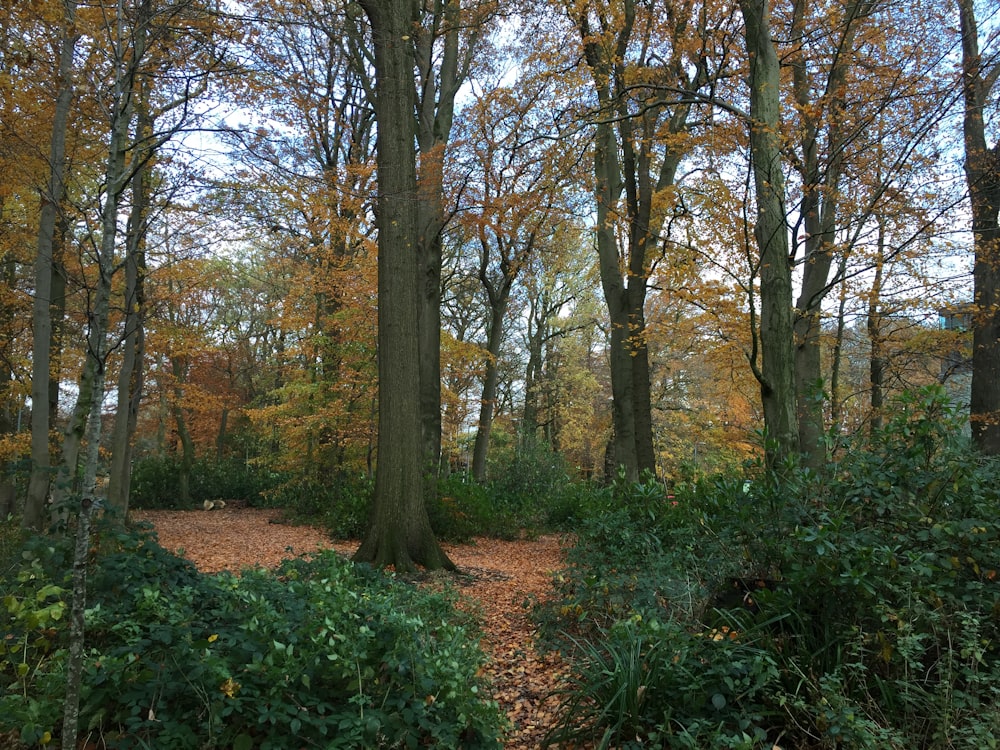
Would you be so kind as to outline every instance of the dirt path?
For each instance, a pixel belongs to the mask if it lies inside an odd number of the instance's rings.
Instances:
[[[463,593],[480,601],[486,636],[483,646],[490,656],[489,667],[497,700],[510,719],[513,729],[504,742],[508,750],[536,749],[552,718],[555,702],[547,697],[563,667],[555,656],[538,656],[533,647],[534,628],[524,605],[532,597],[543,601],[550,591],[550,574],[562,565],[562,548],[558,537],[548,536],[529,541],[503,541],[482,538],[470,545],[445,545],[446,551],[460,569],[472,577],[457,579]],[[357,542],[331,542],[324,532],[314,527],[276,524],[277,511],[227,508],[213,511],[135,511],[132,517],[152,523],[164,548],[181,553],[205,572],[277,565],[282,559],[324,548],[332,548],[348,556],[357,549]]]

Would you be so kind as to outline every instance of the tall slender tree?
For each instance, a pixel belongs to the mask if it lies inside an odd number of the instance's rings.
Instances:
[[[990,147],[987,139],[986,112],[1000,76],[1000,57],[985,58],[980,50],[979,31],[974,0],[958,0],[962,54],[962,89],[964,100],[963,128],[965,153],[965,171],[971,204],[975,259],[973,274],[976,310],[973,329],[972,388],[970,400],[970,416],[974,443],[986,455],[1000,455],[1000,139]]]
[[[765,449],[769,466],[778,470],[785,458],[798,453],[798,434],[794,372],[792,290],[785,191],[781,157],[783,147],[780,116],[780,64],[771,34],[769,0],[739,0],[744,19],[746,48],[750,63],[749,80],[750,106],[750,144],[756,203],[754,234],[760,261],[760,326],[761,368],[755,372],[760,383],[767,443]]]
[[[49,400],[50,370],[50,343],[52,328],[51,310],[53,266],[53,243],[58,215],[65,191],[65,165],[67,127],[74,90],[74,57],[79,34],[76,24],[76,0],[63,0],[64,15],[59,50],[55,108],[53,116],[49,155],[49,180],[42,198],[35,265],[35,292],[32,322],[33,329],[31,448],[32,466],[22,523],[25,527],[40,530],[46,523],[46,505],[51,477],[49,434],[50,425]]]
[[[594,196],[596,204],[596,242],[602,284],[612,326],[609,356],[612,378],[614,429],[612,448],[613,462],[634,480],[643,471],[655,471],[650,392],[650,369],[645,312],[650,277],[666,216],[672,211],[678,168],[691,147],[688,135],[694,93],[709,83],[709,7],[696,2],[643,3],[632,0],[595,0],[565,4],[566,10],[577,29],[585,60],[591,74],[596,105],[594,113]]]

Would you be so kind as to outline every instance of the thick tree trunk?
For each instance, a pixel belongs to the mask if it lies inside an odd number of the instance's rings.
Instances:
[[[416,6],[406,0],[361,0],[372,27],[375,50],[378,134],[377,149],[378,187],[378,297],[379,447],[371,528],[353,559],[381,566],[394,565],[398,571],[412,570],[417,564],[429,568],[454,567],[437,542],[430,527],[424,500],[422,428],[418,382],[421,374],[418,335],[419,288],[418,284],[416,159],[413,132],[413,41]]]
[[[50,173],[48,185],[42,199],[35,265],[35,292],[33,319],[31,453],[32,465],[22,525],[40,531],[46,523],[46,506],[51,476],[49,436],[50,420],[49,408],[50,346],[52,323],[50,307],[53,267],[53,240],[58,212],[64,193],[64,177],[67,122],[73,94],[72,72],[75,49],[78,36],[75,28],[76,0],[64,0],[64,24],[60,50],[56,101],[50,145],[49,165]]]
[[[973,442],[978,449],[988,455],[1000,455],[1000,221],[1000,142],[990,148],[987,144],[983,111],[996,80],[995,69],[984,70],[979,50],[978,31],[973,0],[959,0],[963,63],[965,169],[970,196],[975,254],[973,275],[976,310],[973,327],[972,382],[970,400],[970,418]]]
[[[631,363],[632,394],[635,452],[637,469],[641,476],[644,472],[656,474],[656,462],[653,441],[650,370],[644,311],[647,281],[645,271],[640,278],[631,278],[629,284],[630,312],[629,310],[630,330],[634,332],[629,339],[629,355]]]
[[[639,474],[638,456],[636,451],[633,391],[632,360],[629,350],[630,320],[626,288],[622,279],[617,241],[614,229],[615,208],[622,191],[622,184],[617,144],[612,127],[608,123],[600,122],[596,127],[594,165],[597,216],[596,237],[601,281],[610,321],[609,362],[612,391],[612,446],[609,453],[613,458],[611,470],[623,472],[626,481],[637,481]],[[611,96],[605,92],[604,100]]]
[[[768,0],[741,0],[740,4],[745,23],[746,46],[750,60],[750,105],[751,125],[750,142],[757,207],[754,233],[760,256],[760,288],[761,392],[767,442],[765,448],[767,466],[779,470],[784,460],[798,452],[798,440],[794,372],[792,292],[785,205],[784,180],[782,172],[779,106],[780,82],[779,62],[770,34]]]

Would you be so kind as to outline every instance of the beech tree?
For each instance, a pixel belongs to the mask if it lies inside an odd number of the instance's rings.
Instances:
[[[418,188],[413,123],[414,104],[413,73],[415,62],[413,37],[417,21],[415,5],[407,0],[360,0],[371,25],[375,55],[376,91],[375,106],[378,124],[377,149],[378,304],[379,440],[371,527],[353,559],[381,566],[392,565],[399,571],[412,570],[416,564],[430,569],[454,567],[431,531],[424,498],[421,414],[414,384],[420,382],[420,350],[418,342],[418,314],[421,290],[418,274]]]
[[[414,109],[418,156],[417,248],[420,283],[419,331],[420,351],[420,403],[425,471],[436,476],[441,456],[441,303],[442,233],[448,220],[444,187],[444,163],[454,121],[456,99],[462,86],[468,79],[490,29],[489,24],[500,8],[496,0],[434,0],[416,4],[418,16],[413,30],[415,75]]]
[[[770,27],[770,12],[768,0],[740,0],[740,7],[744,18],[746,47],[749,60],[750,144],[755,190],[756,214],[753,231],[760,258],[760,321],[761,367],[756,374],[760,384],[767,443],[765,449],[769,467],[779,469],[784,459],[798,452],[798,431],[796,410],[793,348],[792,283],[786,215],[785,183],[781,160],[782,146],[780,111],[780,66]]]
[[[466,173],[458,221],[469,235],[468,254],[476,259],[474,273],[480,284],[485,300],[485,363],[476,436],[473,449],[472,474],[477,481],[484,481],[492,421],[496,410],[501,362],[501,346],[510,325],[508,311],[515,286],[535,255],[556,251],[554,241],[569,213],[562,197],[574,161],[565,158],[540,105],[545,91],[544,82],[523,77],[515,87],[486,86],[489,91],[467,108],[463,132],[464,147],[454,159]]]
[[[709,15],[715,12],[694,2],[666,3],[664,8],[628,0],[609,2],[601,1],[565,4],[565,8],[578,33],[583,55],[592,77],[596,106],[593,113],[593,158],[597,248],[601,278],[611,324],[610,360],[613,396],[614,432],[612,445],[613,463],[622,467],[627,477],[634,479],[643,471],[655,471],[650,395],[649,357],[645,329],[645,307],[652,264],[666,216],[672,211],[676,177],[681,162],[691,149],[689,116],[698,91],[710,82],[710,26],[724,22]]]
[[[232,222],[251,238],[260,275],[281,280],[277,304],[269,305],[268,323],[284,335],[283,361],[268,398],[248,413],[256,423],[286,425],[265,459],[272,468],[293,472],[296,481],[322,481],[333,472],[373,471],[375,425],[375,258],[370,200],[374,179],[374,111],[370,101],[372,62],[363,56],[371,41],[355,16],[362,11],[306,2],[281,5],[262,3],[254,7],[252,45],[247,77],[236,85],[234,95],[247,107],[266,116],[230,127],[227,137],[242,168],[219,182],[219,194],[232,208]]]

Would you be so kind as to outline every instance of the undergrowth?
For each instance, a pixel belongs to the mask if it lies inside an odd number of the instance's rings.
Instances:
[[[162,550],[148,531],[128,532],[107,527],[96,536],[92,555],[80,732],[103,748],[162,748],[413,747],[498,748],[504,720],[478,672],[482,662],[477,623],[455,608],[453,594],[421,590],[367,567],[351,565],[331,552],[284,563],[276,572],[247,570],[240,574],[201,575],[190,564]],[[4,639],[0,660],[0,736],[13,730],[25,747],[58,743],[67,656],[67,641],[69,544],[41,536],[25,544],[15,570],[4,571],[2,611]]]
[[[556,581],[558,597],[536,612],[547,643],[572,655],[574,670],[562,690],[561,721],[548,737],[549,744],[591,743],[599,747],[742,748],[862,748],[899,750],[997,747],[1000,732],[1000,524],[996,512],[1000,498],[1000,464],[975,456],[958,437],[956,420],[937,390],[900,400],[889,425],[868,444],[854,446],[824,472],[793,471],[781,481],[769,476],[721,478],[678,489],[670,500],[654,482],[617,486],[614,506],[579,526],[579,542]]]

